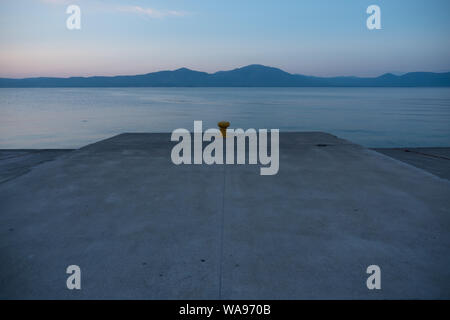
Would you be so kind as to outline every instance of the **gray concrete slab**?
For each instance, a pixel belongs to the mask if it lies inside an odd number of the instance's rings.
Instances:
[[[374,150],[422,169],[432,173],[442,178],[450,180],[450,148],[379,148]]]
[[[4,149],[0,151],[0,183],[2,183],[15,178],[28,172],[34,167],[39,165],[44,162],[51,161],[60,156],[73,150],[61,149],[53,149],[19,150],[8,150]]]
[[[325,133],[282,133],[280,137],[280,172],[274,176],[259,176],[259,165],[173,165],[170,158],[171,144],[168,134],[123,134],[80,149],[34,167],[27,173],[0,185],[0,298],[76,299],[80,298],[195,299],[266,299],[345,298],[379,299],[390,298],[450,298],[450,182],[417,168]],[[82,271],[82,290],[73,292],[66,288],[66,266],[78,264]],[[374,292],[366,288],[366,267],[372,264],[380,265],[382,273],[382,289]]]

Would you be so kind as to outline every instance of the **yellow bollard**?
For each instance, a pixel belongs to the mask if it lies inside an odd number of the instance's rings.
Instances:
[[[221,133],[224,139],[225,137],[226,139],[226,131],[227,129],[230,125],[230,123],[226,121],[222,121],[218,123],[218,125],[220,129]]]

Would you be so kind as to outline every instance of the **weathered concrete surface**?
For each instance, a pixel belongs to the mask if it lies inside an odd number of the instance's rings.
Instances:
[[[13,179],[30,171],[32,168],[45,162],[54,160],[55,158],[73,150],[61,149],[52,149],[30,150],[0,150],[0,183]]]
[[[430,172],[442,178],[450,180],[450,148],[380,148],[375,150],[391,157],[402,161],[412,165]]]
[[[29,173],[0,184],[0,298],[67,298],[220,299],[389,298],[450,298],[450,182],[386,156],[323,133],[288,133],[280,135],[280,172],[274,176],[259,176],[259,165],[173,165],[170,158],[171,144],[168,134],[123,134],[67,154],[33,168]],[[82,268],[82,291],[69,291],[66,287],[66,267],[73,263]],[[382,290],[372,292],[366,288],[366,267],[372,264],[380,265],[382,272]]]

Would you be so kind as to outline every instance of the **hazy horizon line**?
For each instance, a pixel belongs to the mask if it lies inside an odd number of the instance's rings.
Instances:
[[[180,67],[172,69],[163,69],[155,71],[140,73],[128,73],[108,75],[103,74],[87,75],[53,76],[47,76],[43,75],[37,76],[15,77],[7,76],[0,76],[0,79],[14,79],[18,80],[25,79],[50,78],[66,79],[75,78],[107,77],[135,76],[145,75],[154,73],[163,72],[172,72],[184,69],[195,72],[199,72],[204,73],[211,75],[215,74],[219,72],[227,72],[236,70],[241,69],[252,66],[259,66],[269,68],[277,69],[292,75],[298,75],[310,77],[321,78],[367,78],[367,79],[380,77],[384,75],[391,74],[395,76],[402,76],[406,74],[413,73],[432,73],[439,74],[450,73],[450,70],[437,72],[435,71],[418,71],[396,72],[396,71],[380,73],[378,75],[370,76],[341,75],[325,76],[321,76],[308,74],[298,73],[292,73],[281,68],[268,65],[258,64],[249,64],[225,70],[220,70],[212,72],[203,71],[194,69],[187,67]]]

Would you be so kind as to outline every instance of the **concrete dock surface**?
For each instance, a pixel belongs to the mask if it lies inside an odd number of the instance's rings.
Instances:
[[[0,183],[0,299],[351,299],[450,299],[450,181],[429,172],[325,133],[280,133],[280,170],[275,176],[259,176],[260,165],[173,165],[170,155],[174,143],[170,141],[170,134],[122,134],[76,150],[36,162],[29,160],[26,171],[13,172],[12,163]],[[70,264],[81,267],[81,290],[68,290],[66,269]],[[366,267],[377,264],[381,269],[381,290],[368,290]],[[0,164],[9,165],[3,160],[15,154],[3,155]]]
[[[445,179],[450,180],[450,148],[379,148],[374,150],[414,166],[425,170]]]
[[[33,168],[47,161],[51,161],[64,154],[74,150],[62,149],[43,149],[41,150],[0,150],[0,183],[2,183],[27,173]]]

